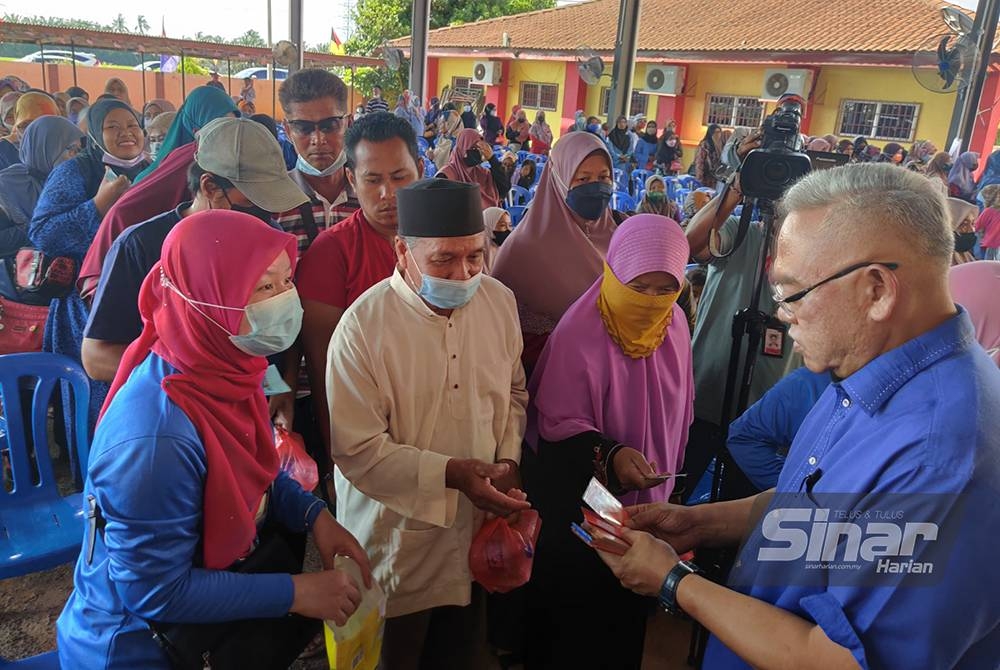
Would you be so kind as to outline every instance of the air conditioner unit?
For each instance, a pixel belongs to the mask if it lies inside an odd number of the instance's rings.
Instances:
[[[501,72],[501,66],[500,62],[492,61],[475,61],[474,64],[471,83],[483,85],[495,85],[500,82]]]
[[[674,96],[682,94],[683,90],[685,74],[685,68],[678,66],[648,66],[646,70],[643,92],[653,94]]]
[[[770,69],[765,71],[761,100],[776,100],[786,94],[795,94],[807,99],[810,90],[812,71],[805,69]]]

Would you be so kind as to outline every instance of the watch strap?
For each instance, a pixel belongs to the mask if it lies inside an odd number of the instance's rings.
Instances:
[[[702,570],[691,561],[679,561],[671,570],[668,574],[661,587],[659,598],[660,605],[669,613],[674,614],[685,614],[677,603],[676,597],[677,589],[681,580],[685,577],[691,574],[704,574]]]

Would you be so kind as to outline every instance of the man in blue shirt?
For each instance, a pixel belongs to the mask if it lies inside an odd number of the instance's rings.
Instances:
[[[770,279],[779,311],[809,370],[831,372],[834,378],[798,431],[775,490],[748,499],[686,508],[661,503],[631,510],[634,529],[625,533],[633,546],[624,557],[602,556],[625,586],[643,594],[657,594],[668,609],[685,611],[712,632],[703,667],[714,670],[746,667],[845,668],[995,668],[1000,654],[1000,578],[995,568],[1000,520],[994,509],[1000,490],[1000,436],[994,426],[1000,412],[1000,372],[975,340],[969,316],[952,302],[946,278],[954,245],[944,201],[924,178],[887,164],[840,167],[809,175],[787,192]],[[735,546],[747,537],[726,588],[701,577],[690,562],[679,562],[676,553],[700,546]]]

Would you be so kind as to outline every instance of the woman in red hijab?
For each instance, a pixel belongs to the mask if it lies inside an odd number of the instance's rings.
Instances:
[[[360,565],[366,586],[371,584],[368,558],[356,540],[334,520],[322,502],[280,471],[262,385],[269,355],[288,349],[298,335],[302,311],[292,282],[297,240],[242,212],[214,210],[196,214],[180,222],[165,239],[161,260],[143,283],[139,300],[145,330],[126,351],[102,413],[91,451],[84,497],[90,521],[75,571],[74,590],[58,622],[60,664],[63,669],[93,667],[96,658],[107,668],[169,668],[168,656],[151,635],[150,622],[196,625],[250,619],[287,620],[288,613],[345,623],[360,601],[360,588],[346,573],[332,569],[335,554],[347,554]],[[232,571],[236,564],[268,546],[276,524],[296,534],[311,530],[326,570],[305,576],[294,569],[258,574]],[[276,637],[265,641],[268,652],[241,667],[287,667],[309,639],[292,644]]]
[[[447,164],[437,173],[436,177],[462,182],[479,185],[483,209],[500,206],[510,189],[510,180],[493,151],[478,132],[472,129],[464,129],[458,134],[455,147]],[[482,162],[488,162],[490,166],[489,171],[481,166]]]

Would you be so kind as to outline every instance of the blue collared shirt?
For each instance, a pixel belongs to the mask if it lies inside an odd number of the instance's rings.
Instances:
[[[1000,430],[1000,372],[976,341],[969,316],[959,307],[959,313],[932,330],[876,358],[850,377],[827,388],[798,431],[777,485],[778,494],[768,511],[775,512],[784,495],[814,502],[803,506],[809,523],[795,525],[785,517],[777,526],[787,526],[783,541],[775,541],[774,526],[756,525],[730,576],[730,587],[817,623],[830,639],[849,650],[862,668],[997,668],[1000,651],[1000,573],[995,566],[1000,546]],[[875,566],[886,560],[877,557],[855,571],[834,570],[819,561],[775,562],[759,553],[763,546],[787,552],[797,527],[813,533],[830,499],[851,510],[883,510],[879,527],[903,524],[895,519],[934,521],[941,534],[935,542],[916,535],[912,564],[930,565],[934,573],[886,576]],[[703,666],[711,670],[749,667],[713,636]],[[869,538],[874,528],[867,518],[857,524],[860,537]],[[847,543],[842,536],[835,548],[843,557]],[[906,550],[890,563],[905,564]],[[904,508],[898,517],[884,509]]]

